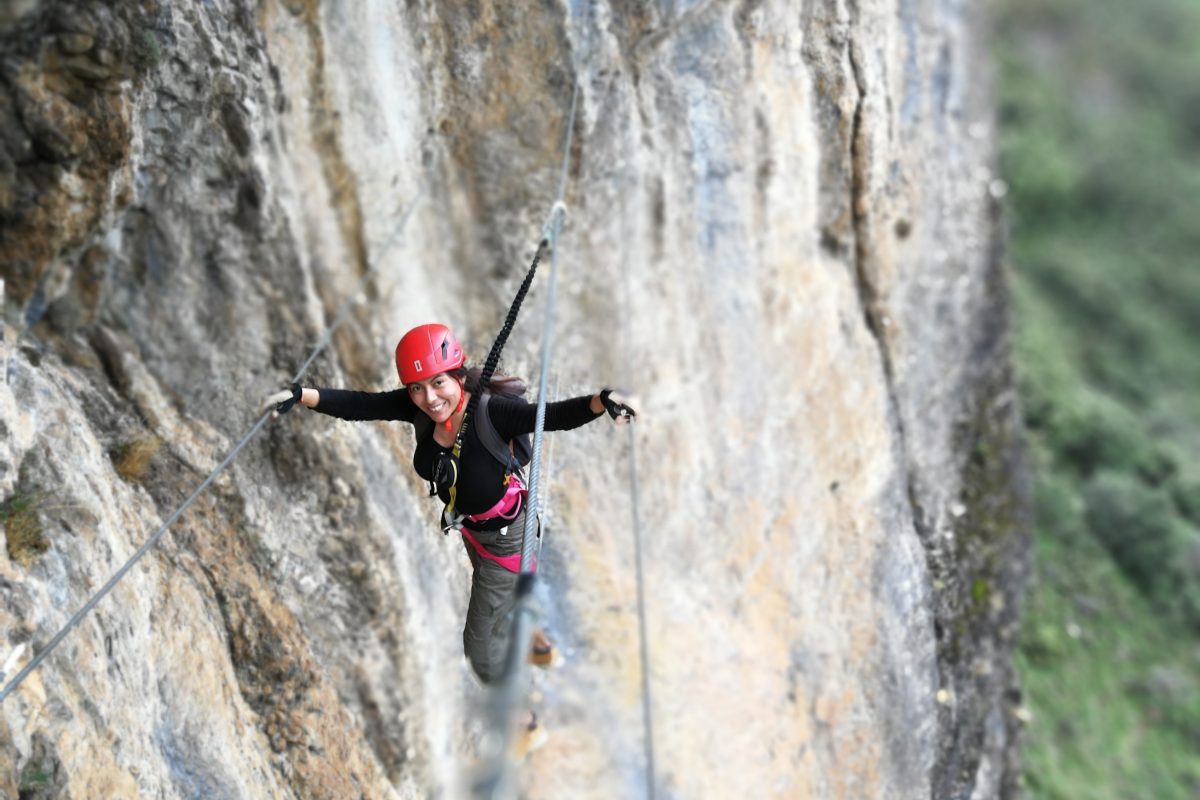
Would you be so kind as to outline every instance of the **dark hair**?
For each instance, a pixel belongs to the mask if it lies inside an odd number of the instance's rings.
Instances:
[[[487,388],[491,394],[514,397],[524,395],[527,390],[524,381],[519,378],[498,374],[493,374]],[[462,382],[467,392],[474,394],[479,390],[482,373],[482,367],[468,367],[464,365],[450,371],[451,375]]]

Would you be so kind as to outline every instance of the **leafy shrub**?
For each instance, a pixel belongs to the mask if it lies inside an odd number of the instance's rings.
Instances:
[[[1181,513],[1195,526],[1200,526],[1200,475],[1193,471],[1189,471],[1175,477],[1171,487],[1172,495],[1175,502]]]
[[[28,567],[36,560],[37,556],[46,551],[49,547],[38,512],[38,506],[42,498],[41,493],[35,490],[19,489],[0,506],[0,520],[4,525],[8,552],[11,559],[22,566]]]
[[[1200,628],[1200,572],[1196,565],[1200,533],[1180,518],[1168,490],[1148,486],[1128,473],[1108,470],[1098,473],[1085,487],[1086,518],[1089,528],[1105,546],[1119,566],[1135,583],[1144,594],[1165,610],[1177,614],[1189,624]]]
[[[1103,393],[1081,387],[1071,394],[1060,397],[1050,413],[1046,428],[1047,444],[1081,476],[1088,476],[1102,469],[1135,472],[1141,462],[1149,459],[1149,443],[1144,439],[1138,420],[1129,410]]]
[[[1069,477],[1055,472],[1043,472],[1035,488],[1035,507],[1038,528],[1043,534],[1062,541],[1069,541],[1086,534],[1084,519],[1084,507],[1077,482]]]

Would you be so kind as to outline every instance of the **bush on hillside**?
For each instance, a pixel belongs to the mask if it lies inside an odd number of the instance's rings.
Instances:
[[[1106,547],[1118,565],[1150,600],[1166,612],[1177,615],[1193,627],[1200,628],[1200,532],[1178,515],[1170,494],[1166,489],[1149,486],[1126,472],[1104,470],[1093,477],[1085,487],[1086,520],[1091,531]]]
[[[1138,471],[1139,464],[1151,459],[1149,442],[1144,438],[1137,418],[1126,408],[1103,393],[1080,387],[1073,392],[1055,397],[1045,423],[1045,432],[1050,448],[1073,469],[1077,475],[1087,477],[1101,470],[1114,470],[1130,473]]]

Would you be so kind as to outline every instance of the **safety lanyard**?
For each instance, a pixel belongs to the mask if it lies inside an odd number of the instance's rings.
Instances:
[[[450,487],[450,500],[444,512],[444,518],[454,518],[457,496],[457,471],[456,469],[454,482]],[[457,464],[461,453],[461,432],[466,426],[466,419],[464,418],[462,426],[460,429],[460,434],[455,441],[452,452],[452,456]]]

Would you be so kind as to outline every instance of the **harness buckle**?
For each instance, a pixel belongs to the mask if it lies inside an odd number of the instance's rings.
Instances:
[[[442,518],[442,529],[443,535],[448,535],[451,530],[462,530],[462,525],[463,515],[451,512],[448,506],[443,509]]]

